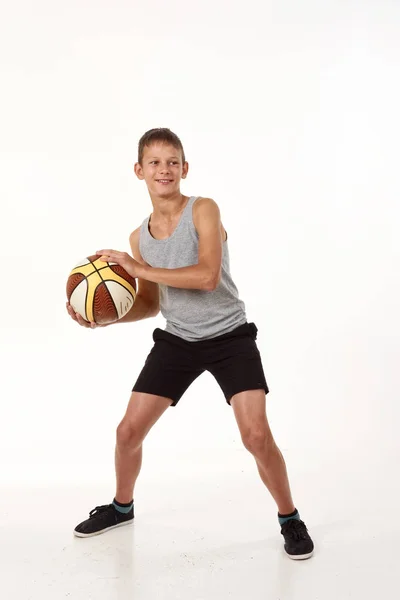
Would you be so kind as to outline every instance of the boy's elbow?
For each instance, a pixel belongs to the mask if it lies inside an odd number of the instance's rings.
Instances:
[[[205,282],[204,288],[202,288],[206,291],[214,291],[218,286],[220,282],[221,277],[220,273],[216,274],[212,272]]]
[[[158,304],[153,304],[149,306],[149,315],[150,317],[154,317],[158,315],[160,311],[160,305]]]
[[[153,317],[157,316],[160,311],[160,306],[159,301],[155,300],[152,298],[138,294],[136,298],[141,300],[143,305],[142,311],[143,310],[146,314],[146,318]]]

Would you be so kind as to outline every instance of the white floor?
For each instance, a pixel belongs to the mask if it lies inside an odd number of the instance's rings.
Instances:
[[[400,533],[398,514],[399,482],[399,453],[375,456],[368,449],[345,453],[337,457],[327,453],[309,451],[287,452],[283,450],[288,466],[295,502],[315,542],[315,556],[308,561],[294,562],[285,556],[274,503],[263,486],[248,455],[240,452],[162,457],[149,456],[145,460],[135,500],[136,516],[135,523],[89,539],[73,538],[72,529],[95,505],[110,502],[114,490],[108,475],[101,480],[94,468],[91,480],[81,481],[83,470],[63,468],[46,479],[39,464],[36,486],[31,473],[18,473],[24,485],[9,484],[0,490],[0,554],[2,597],[6,600],[55,600],[67,598],[79,600],[163,600],[212,600],[216,599],[253,600],[328,600],[398,598],[397,550]],[[79,474],[73,484],[74,472]]]

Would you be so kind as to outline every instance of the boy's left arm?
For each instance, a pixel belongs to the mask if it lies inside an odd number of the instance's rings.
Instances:
[[[145,265],[142,277],[147,280],[179,288],[213,291],[217,286],[220,279],[222,255],[221,222],[219,207],[215,201],[209,198],[199,198],[195,203],[193,209],[193,221],[199,237],[198,244],[198,264],[186,267],[171,269],[153,268]]]
[[[193,209],[193,221],[199,237],[198,248],[198,264],[186,267],[174,269],[155,268],[140,264],[127,254],[111,250],[101,250],[96,253],[101,254],[105,260],[118,263],[132,276],[156,283],[184,289],[198,289],[206,291],[211,291],[215,289],[220,281],[222,254],[221,220],[219,208],[216,202],[209,198],[199,198],[195,203]]]

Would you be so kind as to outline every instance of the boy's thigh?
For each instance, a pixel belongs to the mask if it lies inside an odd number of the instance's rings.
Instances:
[[[128,441],[132,443],[132,434],[137,442],[144,439],[150,430],[169,407],[171,406],[172,400],[165,397],[134,391],[131,395],[125,414],[117,429],[117,437],[120,442]]]
[[[124,417],[123,421],[135,426],[134,428],[139,430],[143,429],[145,430],[154,425],[156,422],[172,403],[171,399],[167,397],[142,392],[132,391],[130,398]]]
[[[154,345],[146,359],[145,363],[132,390],[134,392],[140,392],[160,396],[171,399],[171,406],[175,406],[191,384],[205,369],[201,367],[193,354],[187,351],[183,348],[165,339],[156,339]]]

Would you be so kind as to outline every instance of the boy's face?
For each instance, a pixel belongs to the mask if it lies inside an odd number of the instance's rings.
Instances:
[[[162,142],[158,142],[145,147],[142,162],[142,164],[135,163],[135,172],[139,179],[144,180],[151,195],[167,197],[179,192],[180,188],[180,180],[186,178],[188,170],[188,162],[183,163],[182,158],[181,151],[173,146]]]

